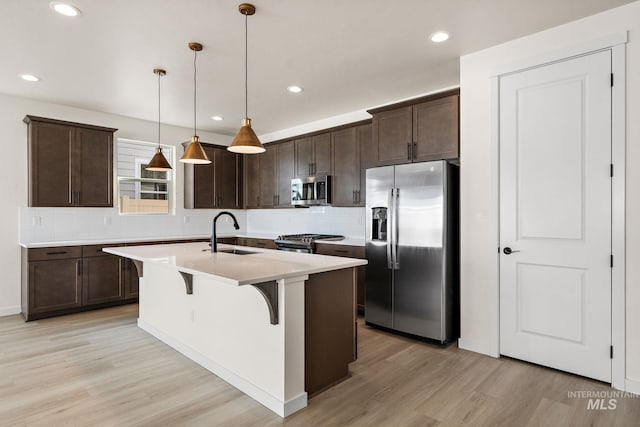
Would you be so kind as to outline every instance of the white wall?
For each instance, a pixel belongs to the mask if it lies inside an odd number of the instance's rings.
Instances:
[[[210,221],[216,211],[183,209],[183,169],[181,165],[176,166],[176,216],[119,216],[116,208],[27,208],[28,189],[27,150],[27,126],[21,121],[26,114],[117,128],[116,137],[153,142],[157,141],[157,123],[85,110],[0,94],[0,149],[5,155],[2,170],[3,179],[0,216],[0,316],[20,312],[20,229],[24,242],[84,239],[205,235],[210,233]],[[178,156],[183,152],[180,143],[189,139],[193,131],[189,129],[163,125],[162,143],[176,145]],[[207,142],[228,145],[232,137],[210,133],[200,132],[201,140]],[[239,211],[241,229],[246,229],[245,212]],[[220,226],[222,232],[233,231],[230,223],[223,222]]]
[[[627,101],[626,252],[626,290],[627,310],[626,314],[627,378],[637,385],[640,379],[640,277],[640,216],[640,140],[640,43],[636,39],[640,34],[640,2],[635,2],[590,17],[461,57],[461,247],[461,347],[497,356],[498,342],[497,318],[498,314],[498,253],[498,230],[497,153],[491,143],[491,84],[489,78],[499,66],[559,49],[573,47],[592,40],[626,30],[630,31],[627,47]]]

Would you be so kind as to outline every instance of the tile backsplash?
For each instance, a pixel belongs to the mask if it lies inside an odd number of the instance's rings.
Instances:
[[[180,237],[203,236],[211,234],[212,220],[219,210],[184,210],[178,215],[120,215],[117,208],[21,208],[20,213],[20,239],[22,243],[115,239]],[[227,217],[221,217],[218,221],[218,233],[234,233],[232,221]],[[233,210],[232,212],[236,217],[242,230],[246,230],[246,210]]]
[[[335,234],[344,235],[345,237],[363,239],[365,234],[365,208],[341,208],[327,206],[291,209],[263,209],[247,210],[247,233],[278,234],[312,233]]]
[[[74,241],[86,240],[180,237],[203,236],[211,234],[211,221],[219,210],[181,210],[177,215],[120,215],[117,208],[20,208],[20,242],[25,243]],[[240,227],[237,233],[273,234],[312,233],[339,234],[352,238],[364,238],[365,208],[336,208],[327,206],[298,209],[272,209],[236,210],[230,211],[237,217]],[[236,233],[228,217],[221,217],[218,223],[218,233]]]

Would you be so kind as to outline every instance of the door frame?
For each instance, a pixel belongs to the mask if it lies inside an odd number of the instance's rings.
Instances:
[[[500,248],[500,207],[499,106],[499,92],[500,78],[506,75],[583,56],[610,49],[612,57],[612,72],[614,76],[614,84],[612,90],[612,113],[611,156],[614,167],[614,174],[612,180],[611,220],[613,265],[611,272],[612,315],[611,324],[611,337],[613,349],[611,385],[615,389],[626,390],[626,306],[625,283],[626,262],[625,243],[626,221],[625,217],[626,165],[626,44],[629,36],[625,31],[603,37],[578,45],[550,52],[503,65],[494,70],[491,76],[491,158],[494,163],[491,168],[492,192],[492,199],[496,201],[495,210],[495,247]],[[494,296],[497,308],[493,320],[497,338],[494,345],[495,356],[500,358],[500,312],[499,307],[500,289],[500,257],[496,257],[495,269],[498,285]]]

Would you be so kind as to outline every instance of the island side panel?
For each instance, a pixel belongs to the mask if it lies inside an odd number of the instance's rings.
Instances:
[[[193,275],[193,295],[186,294],[185,284],[179,273],[174,268],[145,263],[144,274],[140,284],[140,314],[139,325],[144,329],[203,366],[283,417],[306,406],[307,396],[304,390],[304,330],[299,324],[304,315],[304,277],[278,280],[278,286],[280,324],[271,326],[267,304],[257,289],[250,285],[238,286],[223,283],[209,276]]]
[[[355,359],[357,342],[356,331],[356,307],[355,294],[357,275],[355,267],[310,275],[305,285],[305,389],[310,397],[349,377],[348,365]]]

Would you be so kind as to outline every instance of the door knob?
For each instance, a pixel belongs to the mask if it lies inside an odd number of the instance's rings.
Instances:
[[[509,255],[513,253],[520,252],[520,250],[513,250],[509,247],[505,247],[503,250],[503,252],[505,255]]]

